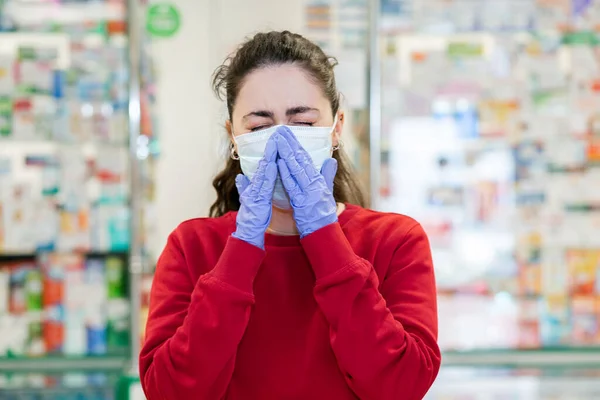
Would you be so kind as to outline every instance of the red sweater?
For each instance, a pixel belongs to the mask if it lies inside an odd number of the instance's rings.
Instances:
[[[255,400],[340,400],[351,399],[374,400],[418,400],[423,398],[436,376],[440,365],[440,353],[436,342],[437,334],[436,292],[430,250],[426,235],[419,224],[405,216],[379,213],[348,205],[336,224],[325,227],[301,240],[297,237],[266,235],[266,251],[231,237],[235,227],[235,212],[221,218],[195,219],[181,224],[171,235],[159,260],[152,289],[145,343],[140,356],[140,369],[142,385],[149,400]]]

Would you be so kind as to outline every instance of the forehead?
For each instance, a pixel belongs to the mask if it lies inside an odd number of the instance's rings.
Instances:
[[[329,106],[328,102],[318,84],[299,66],[292,64],[284,64],[284,65],[264,67],[251,72],[244,80],[233,110],[234,118],[243,116],[247,113],[258,109],[276,112],[300,105],[322,109]]]

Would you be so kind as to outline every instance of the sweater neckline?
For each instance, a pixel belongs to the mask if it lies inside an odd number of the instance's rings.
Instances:
[[[272,246],[277,247],[293,247],[300,246],[300,235],[278,235],[266,232],[265,237],[265,246],[268,247]],[[345,209],[338,217],[339,224],[343,228],[360,209],[360,207],[355,205],[345,203]],[[235,219],[237,215],[237,212],[231,214],[233,222],[235,223]]]

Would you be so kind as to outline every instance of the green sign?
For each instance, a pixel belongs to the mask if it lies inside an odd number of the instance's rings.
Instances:
[[[478,43],[460,42],[452,42],[448,44],[447,53],[450,57],[455,58],[463,58],[480,57],[483,55],[484,51],[483,45]]]
[[[153,4],[148,7],[146,25],[146,29],[152,36],[165,38],[173,36],[179,29],[181,24],[181,19],[179,11],[172,4],[164,3],[157,4]]]
[[[579,45],[590,46],[598,46],[600,43],[600,39],[596,32],[592,31],[582,31],[578,32],[571,32],[564,35],[562,39],[562,43],[566,45],[575,46]]]

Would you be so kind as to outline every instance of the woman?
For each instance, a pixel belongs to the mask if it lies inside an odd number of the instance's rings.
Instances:
[[[232,143],[230,160],[214,182],[218,197],[211,209],[212,217],[183,222],[171,235],[159,261],[152,291],[146,338],[140,357],[141,380],[148,400],[225,399],[328,399],[422,400],[441,366],[437,337],[436,290],[428,240],[420,225],[406,216],[373,212],[362,208],[363,198],[340,149],[344,115],[340,110],[333,69],[335,63],[314,44],[298,35],[287,32],[260,33],[248,41],[215,74],[215,91],[225,93],[229,115],[227,127]]]

